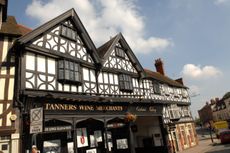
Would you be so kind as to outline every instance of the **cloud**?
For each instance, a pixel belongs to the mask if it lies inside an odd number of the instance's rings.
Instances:
[[[40,24],[45,22],[59,15],[69,9],[74,7],[79,16],[90,35],[92,39],[96,44],[97,46],[102,44],[109,40],[109,37],[115,35],[120,32],[122,33],[132,49],[136,52],[141,53],[148,53],[152,51],[161,51],[173,45],[172,41],[169,39],[154,37],[146,37],[145,34],[148,31],[145,31],[145,26],[144,17],[140,13],[135,3],[136,0],[93,0],[95,1],[87,0],[68,0],[68,2],[63,3],[63,0],[47,0],[46,3],[42,0],[33,0],[27,7],[26,14],[31,17],[38,20]]]
[[[217,5],[223,4],[227,2],[230,2],[230,0],[216,0],[213,2]]]
[[[204,79],[216,77],[220,76],[222,73],[219,69],[214,67],[215,66],[204,66],[203,68],[199,65],[197,66],[193,64],[188,64],[184,65],[182,72],[182,75],[189,78],[194,79]]]

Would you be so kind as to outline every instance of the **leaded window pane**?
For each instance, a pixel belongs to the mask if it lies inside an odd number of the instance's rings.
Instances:
[[[80,78],[82,77],[80,69],[80,65],[76,63],[64,60],[60,60],[58,63],[58,78],[59,82],[64,83],[69,83],[67,84],[75,83],[79,83],[77,84],[81,83],[82,79]]]
[[[158,94],[162,93],[160,91],[160,87],[159,83],[155,82],[154,82],[153,86],[154,90],[154,93]]]
[[[74,72],[75,71],[70,71],[70,80],[75,81]]]
[[[63,26],[62,25],[62,29],[61,34],[64,36],[66,36],[67,31],[67,27]]]
[[[76,34],[74,30],[70,27],[62,25],[61,32],[61,36],[62,36],[69,39],[77,41],[76,40]]]
[[[75,40],[76,40],[76,35],[74,31],[72,29],[72,39]]]
[[[67,32],[67,36],[68,38],[72,38],[72,30],[68,28]]]
[[[116,47],[115,50],[116,55],[121,58],[125,58],[125,55],[124,50],[120,49],[122,48]]]
[[[65,61],[65,69],[69,70],[69,62],[67,61]]]
[[[63,69],[59,69],[58,78],[62,80],[64,79],[64,70]]]
[[[73,62],[69,62],[70,69],[69,67],[70,70],[74,70],[74,66]]]
[[[128,75],[124,74],[120,74],[119,77],[119,87],[121,91],[128,92],[132,92],[133,91],[132,78]]]

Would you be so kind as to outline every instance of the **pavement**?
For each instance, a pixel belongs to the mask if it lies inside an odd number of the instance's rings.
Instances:
[[[211,138],[209,131],[210,130],[204,129],[200,129],[202,130],[197,130],[198,137],[199,141],[199,144],[191,148],[189,148],[178,153],[230,153],[230,144],[221,144],[219,139],[216,138],[215,133],[212,133],[213,141],[212,143]]]
[[[199,144],[191,148],[189,148],[183,151],[179,152],[180,153],[206,153],[211,150],[213,149],[213,147],[219,144],[220,144],[220,143],[219,139],[214,138],[212,143],[211,139],[207,138],[209,139],[203,139],[199,140]]]

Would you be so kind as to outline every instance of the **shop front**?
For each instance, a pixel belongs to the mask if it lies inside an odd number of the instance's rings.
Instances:
[[[31,134],[26,132],[31,143],[27,144],[26,148],[31,148],[32,145],[36,145],[41,153],[128,153],[149,152],[152,150],[161,150],[160,153],[165,148],[166,144],[163,133],[162,114],[161,116],[162,108],[160,105],[139,104],[119,103],[101,103],[95,102],[87,103],[89,102],[79,103],[67,102],[63,103],[59,102],[38,102],[43,109],[44,115],[43,132],[35,134]]]

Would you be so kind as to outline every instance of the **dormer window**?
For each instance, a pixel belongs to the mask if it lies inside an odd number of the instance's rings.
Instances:
[[[125,53],[123,49],[117,46],[115,48],[115,52],[116,56],[120,57],[121,58],[125,59]]]
[[[82,82],[82,74],[80,65],[77,63],[65,60],[59,60],[58,63],[58,81],[62,83],[69,83],[67,84],[73,83],[78,84]]]
[[[132,80],[131,76],[130,76],[126,74],[120,74],[119,77],[119,87],[121,91],[128,92],[132,92],[133,91],[133,87]]]
[[[75,31],[71,28],[67,26],[63,25],[61,27],[61,36],[62,36],[68,39],[76,41],[76,37],[77,35]]]

